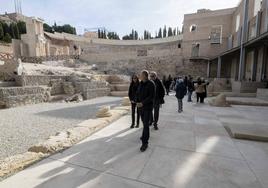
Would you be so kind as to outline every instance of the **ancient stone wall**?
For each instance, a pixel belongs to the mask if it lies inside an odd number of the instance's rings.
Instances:
[[[268,101],[268,88],[263,89],[259,88],[257,90],[257,98],[261,99],[266,100]]]
[[[79,56],[77,55],[57,55],[53,56],[47,56],[31,57],[23,57],[25,56],[20,57],[22,61],[23,62],[39,64],[45,61],[55,61],[66,60],[75,59],[79,59]]]
[[[256,93],[258,88],[266,88],[266,83],[264,82],[245,82],[233,81],[232,84],[232,91],[236,93]]]
[[[29,86],[46,86],[51,88],[51,95],[55,95],[66,94],[71,95],[75,93],[82,93],[82,94],[86,100],[92,98],[100,96],[106,96],[110,94],[110,90],[109,87],[105,81],[81,80],[72,80],[71,77],[67,76],[63,76],[35,75],[25,75],[21,76],[17,76],[16,78],[16,82],[18,86],[26,87]],[[74,91],[70,91],[71,86],[73,86],[75,90]]]
[[[128,41],[118,41],[118,44],[114,41],[111,43],[104,43],[103,41],[93,40],[89,42],[87,41],[77,41],[72,45],[81,46],[82,53],[79,58],[91,64],[96,64],[97,68],[104,71],[108,74],[122,74],[131,75],[134,73],[139,73],[141,70],[146,69],[150,71],[156,71],[160,77],[171,74],[172,76],[185,75],[190,74],[196,76],[206,76],[207,67],[207,63],[195,63],[183,60],[181,45],[181,39],[177,37],[178,38],[171,38],[174,40],[150,40],[143,43],[145,41],[132,41],[128,43]]]
[[[0,103],[4,105],[4,106],[8,108],[13,107],[24,105],[35,104],[39,103],[46,102],[49,100],[50,94],[50,90],[48,87],[26,86],[28,87],[4,87],[0,88]]]
[[[0,43],[0,53],[11,54],[13,54],[13,50],[12,45],[4,43]]]
[[[107,83],[102,81],[92,81],[90,82],[75,82],[76,93],[82,93],[83,96],[85,100],[86,100],[98,97],[106,96],[110,94],[110,89]]]
[[[56,81],[54,80],[64,81],[69,77],[67,76],[58,76],[50,75],[52,76],[46,75],[23,75],[21,76],[17,76],[16,78],[16,82],[18,86],[41,86],[39,85],[47,86],[52,85],[50,84]]]

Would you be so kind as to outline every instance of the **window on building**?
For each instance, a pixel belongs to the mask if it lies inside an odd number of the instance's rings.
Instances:
[[[261,9],[262,5],[262,0],[255,0],[254,5],[254,16],[256,16]]]
[[[236,32],[239,30],[240,26],[240,14],[236,16],[236,26],[235,29],[236,27]]]
[[[194,24],[193,23],[190,27],[190,32],[193,32],[197,30],[197,26]]]
[[[198,43],[194,43],[196,44],[192,44],[192,57],[198,57],[199,55],[199,50],[200,44]]]
[[[147,56],[147,50],[137,50],[137,56]]]
[[[178,46],[178,48],[181,48],[181,43],[179,43]]]
[[[211,43],[212,44],[220,44],[222,41],[222,25],[218,25],[216,26],[212,26],[211,31],[210,37]]]
[[[252,24],[254,25],[250,25],[249,35],[249,39],[251,39],[255,37],[256,37],[256,24]]]

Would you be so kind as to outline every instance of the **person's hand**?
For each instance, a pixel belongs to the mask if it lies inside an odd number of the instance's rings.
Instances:
[[[143,104],[141,103],[137,103],[137,107],[139,108],[143,107]]]
[[[130,102],[133,104],[136,102],[132,101]]]

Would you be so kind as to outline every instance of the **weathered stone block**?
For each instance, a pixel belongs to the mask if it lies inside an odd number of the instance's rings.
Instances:
[[[24,105],[40,103],[49,101],[50,97],[50,88],[46,87],[40,87],[34,86],[32,87],[28,86],[26,87],[10,87],[6,88],[4,87],[0,88],[0,100],[7,108],[19,106]]]

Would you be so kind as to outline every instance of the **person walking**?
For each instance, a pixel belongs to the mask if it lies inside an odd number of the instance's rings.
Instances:
[[[188,100],[186,101],[191,102],[192,102],[192,93],[193,93],[195,89],[193,79],[190,75],[189,78],[189,79],[187,83],[188,96]]]
[[[136,128],[140,127],[139,126],[140,118],[140,113],[138,109],[136,108],[137,104],[136,106],[137,91],[140,83],[137,75],[135,73],[132,77],[130,86],[129,87],[128,95],[131,102],[132,116],[132,123],[130,128],[134,128],[135,124],[135,120],[136,112],[137,110],[137,119]]]
[[[167,78],[164,74],[162,81],[163,84],[166,89],[167,79]]]
[[[197,99],[197,104],[200,100],[200,103],[204,103],[204,99],[205,97],[204,95],[205,91],[205,87],[206,83],[202,83],[201,78],[198,78],[197,82],[195,86],[195,88]]]
[[[165,75],[163,78],[163,82],[166,92],[167,95],[169,95],[170,87],[170,80],[169,82],[168,77],[167,79]]]
[[[204,99],[207,98],[207,87],[209,84],[208,80],[207,82],[202,76],[201,80],[202,84],[206,84],[204,86],[204,90],[205,90],[203,94]]]
[[[141,152],[145,152],[148,147],[148,143],[150,135],[149,125],[150,117],[152,113],[153,108],[153,104],[155,96],[155,90],[156,92],[155,84],[151,81],[149,79],[149,72],[145,70],[144,69],[141,73],[141,82],[137,92],[137,106],[139,109],[141,113],[141,117],[143,124],[143,130],[141,139],[142,141],[142,145],[140,149]]]
[[[150,125],[154,124],[154,129],[156,130],[160,129],[158,127],[159,113],[160,107],[163,103],[164,104],[165,89],[162,82],[160,80],[157,76],[157,73],[155,72],[151,72],[150,75],[150,81],[151,79],[154,83],[156,88],[156,92],[155,96],[153,109],[150,122]]]
[[[187,92],[186,85],[185,87],[184,80],[182,79],[178,79],[176,83],[175,89],[176,93],[176,95],[175,95],[178,101],[178,112],[181,113],[183,112],[183,99]]]
[[[172,79],[173,80],[171,76],[172,75],[169,75],[166,83],[166,91],[168,96],[170,92],[170,87],[172,83]]]

